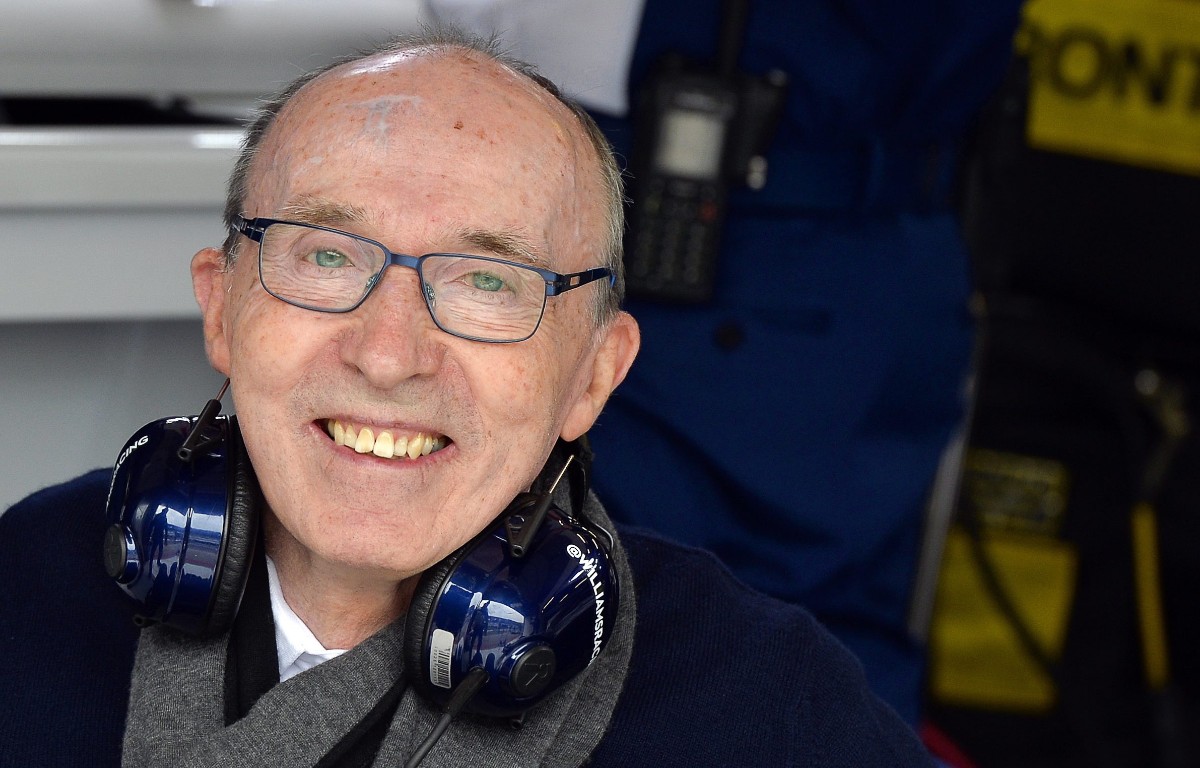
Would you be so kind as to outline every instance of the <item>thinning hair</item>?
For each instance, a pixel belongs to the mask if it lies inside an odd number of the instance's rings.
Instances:
[[[562,93],[554,83],[539,73],[533,65],[515,58],[501,48],[498,37],[478,37],[451,26],[427,26],[414,33],[399,36],[371,49],[338,59],[300,76],[262,104],[247,128],[240,152],[228,182],[223,221],[230,232],[223,246],[229,265],[235,260],[240,235],[233,227],[235,219],[245,211],[245,202],[248,196],[251,170],[261,146],[280,113],[303,87],[322,75],[341,66],[378,55],[410,52],[441,53],[457,51],[480,54],[531,81],[555,98],[573,114],[589,141],[596,156],[605,206],[605,230],[600,252],[602,263],[611,270],[615,279],[610,283],[604,280],[593,311],[595,323],[603,327],[619,310],[624,294],[623,244],[624,214],[624,197],[621,171],[608,141],[594,120],[578,102]]]

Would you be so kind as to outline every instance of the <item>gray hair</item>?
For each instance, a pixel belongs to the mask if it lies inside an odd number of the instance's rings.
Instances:
[[[303,87],[323,74],[343,65],[381,54],[423,51],[442,53],[456,50],[478,53],[525,77],[549,93],[575,116],[592,146],[598,159],[606,206],[606,229],[601,252],[602,263],[611,270],[614,277],[611,286],[605,280],[594,308],[594,319],[598,327],[607,324],[619,310],[624,294],[623,239],[625,202],[621,171],[608,141],[594,120],[579,103],[562,93],[556,85],[538,72],[532,65],[511,56],[502,50],[497,37],[481,38],[449,26],[423,27],[419,32],[397,37],[375,48],[342,58],[302,75],[262,104],[246,131],[241,150],[229,180],[223,219],[230,233],[223,246],[228,264],[233,263],[240,234],[232,228],[236,217],[242,214],[248,193],[250,170],[266,135],[283,109]]]

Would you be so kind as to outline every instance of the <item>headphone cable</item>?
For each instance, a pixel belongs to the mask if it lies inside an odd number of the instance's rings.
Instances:
[[[446,706],[445,712],[425,739],[417,748],[406,764],[404,768],[416,768],[442,736],[452,721],[487,683],[490,677],[483,667],[473,667],[455,690]]]

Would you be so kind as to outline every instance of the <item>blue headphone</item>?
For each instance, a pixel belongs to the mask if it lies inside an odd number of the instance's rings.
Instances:
[[[498,717],[518,716],[588,666],[609,642],[615,623],[620,588],[611,557],[612,537],[600,527],[550,502],[555,485],[570,468],[572,509],[582,510],[591,456],[585,439],[557,445],[531,493],[522,493],[486,530],[421,576],[406,620],[405,669],[417,691],[439,706]],[[259,531],[263,501],[234,416],[219,416],[220,402],[213,399],[199,416],[168,418],[149,423],[131,437],[118,455],[108,496],[104,559],[108,574],[139,604],[138,624],[163,623],[195,636],[223,634],[232,624],[245,588]],[[454,695],[469,688],[468,700],[454,703]]]

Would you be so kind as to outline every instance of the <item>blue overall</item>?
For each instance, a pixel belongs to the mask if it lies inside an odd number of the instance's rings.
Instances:
[[[615,518],[654,527],[677,539],[715,551],[742,579],[761,590],[808,607],[863,661],[874,689],[912,723],[918,719],[922,652],[905,629],[926,499],[940,454],[964,415],[963,387],[974,333],[968,310],[969,266],[952,200],[959,151],[976,111],[996,87],[1008,62],[1019,1],[974,3],[801,0],[758,0],[752,4],[740,68],[753,74],[781,68],[790,78],[785,114],[767,156],[770,176],[764,189],[733,192],[718,267],[716,296],[709,305],[680,307],[630,299],[625,306],[641,324],[642,353],[593,430],[596,486]],[[717,0],[648,0],[630,75],[634,93],[655,58],[667,51],[713,60],[720,16]],[[623,158],[633,153],[632,120],[600,116],[601,124]]]

